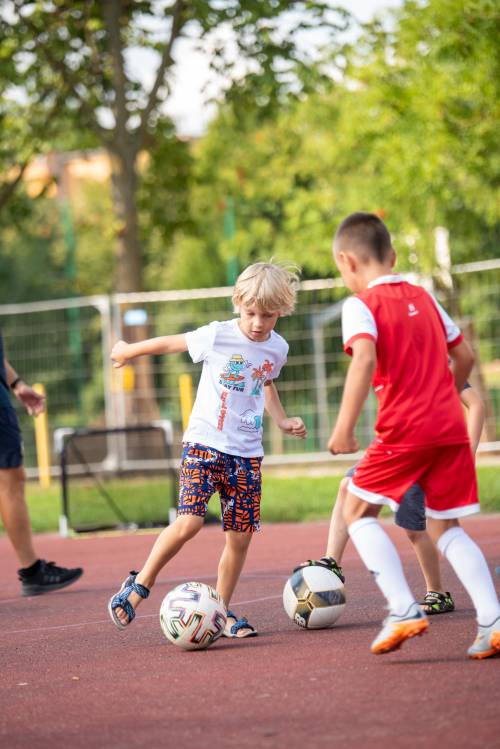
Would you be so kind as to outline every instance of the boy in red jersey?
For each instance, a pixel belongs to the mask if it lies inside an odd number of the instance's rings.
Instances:
[[[387,600],[390,613],[371,648],[376,655],[398,649],[407,638],[424,633],[429,623],[408,587],[397,551],[376,519],[382,505],[387,504],[395,510],[408,488],[418,482],[425,493],[428,530],[441,552],[448,560],[470,596],[477,612],[478,634],[468,653],[471,658],[485,658],[500,653],[500,605],[486,561],[481,551],[459,525],[459,518],[479,511],[475,470],[459,395],[473,365],[472,351],[453,322],[432,296],[420,287],[409,284],[392,272],[396,257],[387,228],[377,216],[367,213],[355,213],[344,220],[337,231],[333,244],[334,259],[346,286],[356,294],[344,303],[342,315],[344,350],[352,356],[337,421],[328,444],[333,454],[356,452],[359,447],[353,431],[372,383],[379,403],[375,437],[349,483],[344,515],[353,543]]]
[[[395,524],[404,530],[415,551],[428,590],[420,604],[427,615],[443,614],[455,611],[455,605],[451,593],[444,588],[441,573],[439,554],[427,531],[425,500],[424,493],[418,483],[410,487],[401,499],[395,514]],[[332,512],[325,555],[319,560],[310,560],[299,566],[320,565],[332,570],[345,583],[343,568],[340,566],[349,538],[348,529],[343,517],[350,478],[354,477],[357,466],[353,465],[347,472],[341,482]],[[467,428],[472,449],[475,454],[484,424],[484,404],[470,384],[467,382],[461,394],[461,400],[467,411]]]

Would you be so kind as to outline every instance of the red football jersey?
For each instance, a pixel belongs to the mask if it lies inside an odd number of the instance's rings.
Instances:
[[[461,332],[436,301],[421,287],[407,283],[399,275],[390,275],[375,279],[366,290],[347,300],[343,307],[342,320],[345,352],[352,354],[352,342],[361,336],[371,338],[376,342],[377,365],[373,380],[373,385],[379,405],[375,428],[376,439],[389,447],[400,448],[467,443],[468,439],[463,410],[449,365],[447,351],[462,340]]]

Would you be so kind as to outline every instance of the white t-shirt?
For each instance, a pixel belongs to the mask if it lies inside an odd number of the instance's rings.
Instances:
[[[240,330],[237,318],[223,322],[214,322],[185,334],[188,350],[194,363],[203,361],[203,367],[195,401],[188,426],[183,437],[184,442],[199,443],[226,453],[243,457],[258,457],[263,455],[262,438],[262,427],[264,407],[264,382],[277,378],[287,358],[288,344],[280,335],[273,331],[268,339],[262,342],[251,341]]]

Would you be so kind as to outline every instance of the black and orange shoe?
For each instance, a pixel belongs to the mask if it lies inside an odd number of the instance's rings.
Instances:
[[[477,637],[473,644],[468,650],[468,657],[475,659],[483,659],[495,656],[500,655],[500,616],[491,625],[487,626],[479,625]]]

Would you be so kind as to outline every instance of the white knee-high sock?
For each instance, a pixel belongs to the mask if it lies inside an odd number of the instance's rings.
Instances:
[[[449,562],[469,595],[476,609],[478,624],[488,626],[500,616],[500,605],[489,569],[483,553],[477,545],[465,532],[461,527],[454,526],[441,535],[437,544],[439,549]]]
[[[371,573],[386,599],[391,612],[399,616],[404,615],[415,601],[407,583],[399,556],[393,543],[375,518],[370,517],[357,520],[349,526],[349,534],[363,562]]]

